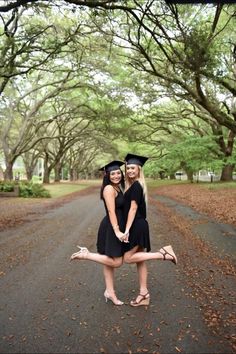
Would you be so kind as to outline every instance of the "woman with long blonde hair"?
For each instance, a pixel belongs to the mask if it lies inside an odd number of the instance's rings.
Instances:
[[[153,259],[168,260],[172,261],[175,264],[177,264],[177,258],[173,250],[171,245],[163,247],[158,252],[150,252],[151,249],[148,223],[146,219],[147,191],[145,180],[142,167],[148,159],[147,157],[131,154],[127,154],[126,158],[125,177],[126,181],[124,199],[124,217],[126,222],[124,246],[125,250],[124,258],[124,262],[129,264],[133,263],[137,263],[137,268],[139,280],[139,293],[135,300],[131,301],[129,305],[134,306],[149,305],[150,299],[150,295],[147,286],[147,266],[145,261]]]

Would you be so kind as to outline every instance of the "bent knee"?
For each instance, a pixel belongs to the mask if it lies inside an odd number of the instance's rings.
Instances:
[[[129,254],[125,254],[124,257],[124,262],[128,264],[131,263],[131,258]]]
[[[121,266],[123,262],[123,258],[121,257],[117,259],[115,259],[114,266],[116,268],[120,267]]]

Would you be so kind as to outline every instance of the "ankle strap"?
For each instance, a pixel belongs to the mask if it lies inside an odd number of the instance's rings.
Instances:
[[[143,298],[145,298],[149,297],[149,293],[148,291],[145,295],[141,294],[137,295],[140,296]]]

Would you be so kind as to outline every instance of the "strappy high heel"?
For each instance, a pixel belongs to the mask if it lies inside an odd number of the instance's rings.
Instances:
[[[175,264],[176,266],[177,262],[177,258],[173,250],[171,245],[163,247],[158,251],[158,252],[162,254],[163,256],[163,260],[169,260]],[[173,258],[171,259],[167,259],[166,256],[167,254],[171,256]],[[163,250],[164,252],[161,251]]]
[[[85,259],[86,259],[88,252],[89,252],[87,248],[85,247],[81,247],[77,245],[76,247],[79,248],[79,251],[73,254],[72,255],[70,259],[70,261],[74,260],[75,259],[80,259],[78,260]]]
[[[136,297],[140,296],[142,298],[138,301],[136,300],[132,300],[130,303],[131,306],[135,307],[140,306],[144,306],[142,305],[148,306],[150,302],[150,295],[148,291],[147,293],[143,295],[144,294],[140,294]]]
[[[82,247],[78,245],[75,247],[79,248],[79,252],[81,252],[81,253],[86,251],[87,253],[88,251],[89,250],[85,247]]]
[[[104,295],[106,303],[108,302],[108,300],[112,301],[113,304],[119,306],[123,305],[125,303],[123,302],[118,299],[116,299],[110,295],[107,291],[108,290],[105,290]]]

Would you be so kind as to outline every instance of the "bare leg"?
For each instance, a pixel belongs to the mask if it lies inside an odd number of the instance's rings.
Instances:
[[[135,247],[129,251],[125,253],[124,258],[125,263],[137,263],[155,259],[158,260],[169,260],[176,264],[177,262],[177,258],[172,248],[173,247],[169,245],[162,248],[159,251],[155,252],[147,252],[139,251],[138,246]]]
[[[138,273],[139,281],[140,292],[135,301],[131,301],[131,305],[133,306],[148,305],[150,300],[150,296],[147,287],[147,274],[148,276],[147,267],[145,261],[148,260],[156,259],[169,260],[176,264],[177,263],[177,259],[171,246],[166,246],[162,248],[157,252],[144,252],[143,249],[137,246],[125,253],[124,258],[125,263],[137,263],[137,269]]]
[[[89,252],[87,248],[81,248],[81,250],[80,251],[73,254],[72,255],[70,259],[71,260],[88,260],[92,261],[105,265],[115,268],[121,266],[123,262],[123,257],[114,257],[114,258],[103,255],[96,253]]]
[[[144,295],[144,296],[148,294],[147,281],[148,275],[147,266],[145,262],[141,262],[137,263],[137,269],[139,281],[139,290],[140,288],[139,294]],[[138,303],[142,300],[142,296],[138,295],[135,301]]]
[[[120,300],[119,301],[115,293],[114,284],[114,269],[115,268],[104,265],[103,269],[104,279],[105,279],[106,289],[104,294],[105,298],[107,298],[111,300],[115,305],[120,305],[122,304]]]
[[[114,268],[106,265],[104,265],[103,270],[104,278],[105,280],[106,290],[109,294],[113,295],[115,293],[114,284]]]

